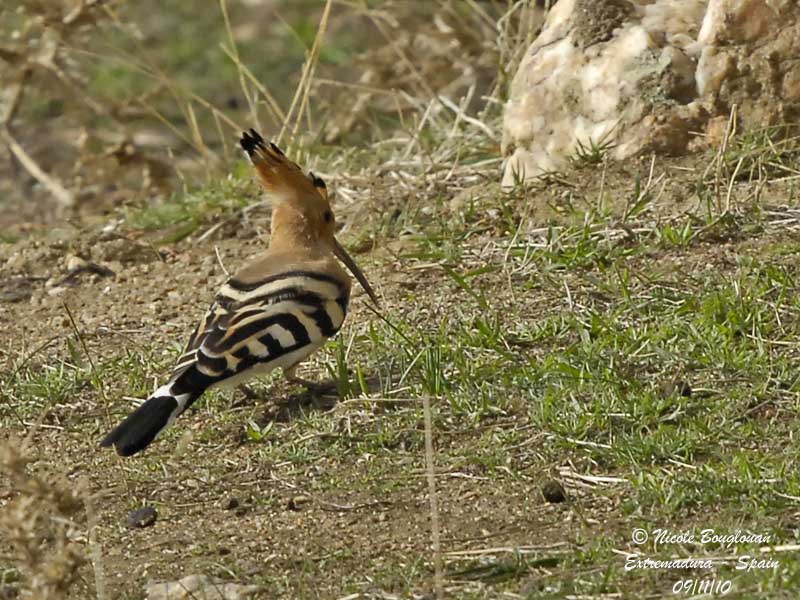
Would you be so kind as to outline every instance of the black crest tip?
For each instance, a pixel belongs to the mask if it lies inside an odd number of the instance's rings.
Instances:
[[[264,145],[264,139],[256,130],[251,128],[248,133],[244,131],[240,140],[240,144],[243,149],[248,155],[252,155],[256,148]]]
[[[315,188],[327,189],[325,181],[320,177],[316,175],[312,172],[309,172],[309,176]]]

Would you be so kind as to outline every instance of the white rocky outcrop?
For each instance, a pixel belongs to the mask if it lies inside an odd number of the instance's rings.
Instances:
[[[713,136],[735,103],[744,126],[761,126],[785,121],[800,113],[800,9],[796,0],[559,0],[551,10],[540,34],[528,50],[514,78],[504,116],[503,151],[505,158],[504,184],[511,185],[516,177],[529,178],[564,167],[580,145],[609,143],[611,158],[624,159],[644,151],[678,154],[699,143],[714,142]]]

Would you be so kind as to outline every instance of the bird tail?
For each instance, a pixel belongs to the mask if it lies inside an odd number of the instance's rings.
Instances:
[[[317,192],[326,195],[325,184],[321,179],[312,175],[307,176],[296,163],[290,160],[277,145],[271,142],[267,143],[256,130],[243,133],[240,143],[259,175],[262,184],[266,191],[280,198],[294,197],[298,194],[311,193]]]
[[[202,394],[202,390],[178,395],[171,391],[172,385],[168,384],[158,390],[147,400],[133,412],[129,415],[102,440],[100,445],[104,447],[115,446],[117,453],[122,456],[131,456],[146,448],[163,430],[170,426],[183,411]]]

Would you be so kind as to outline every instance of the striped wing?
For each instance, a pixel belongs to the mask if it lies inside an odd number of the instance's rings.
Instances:
[[[321,273],[298,271],[291,271],[250,283],[243,283],[232,278],[224,286],[191,337],[171,377],[182,391],[210,387],[228,380],[238,380],[279,367],[288,368],[302,360],[338,332],[344,320],[349,292],[334,278]]]

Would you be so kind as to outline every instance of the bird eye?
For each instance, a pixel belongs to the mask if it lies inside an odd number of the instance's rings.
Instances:
[[[333,214],[331,210],[326,210],[324,213],[323,217],[325,222],[330,224],[333,220]]]

